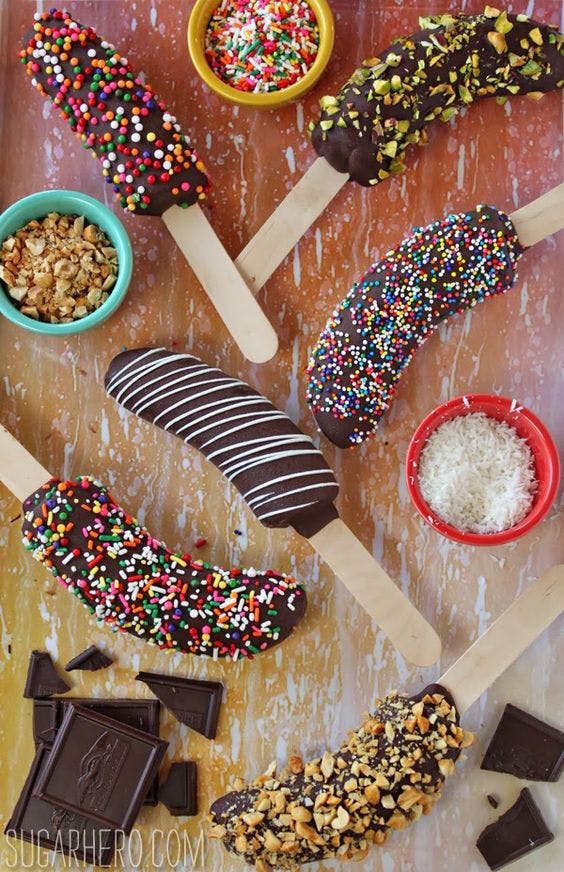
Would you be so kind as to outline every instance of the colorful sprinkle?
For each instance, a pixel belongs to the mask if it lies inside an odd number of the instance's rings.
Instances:
[[[292,577],[269,570],[259,573],[256,569],[222,568],[172,552],[115,503],[105,487],[90,477],[81,477],[74,481],[51,480],[24,502],[23,542],[26,548],[55,575],[58,581],[86,605],[98,621],[106,622],[115,630],[124,631],[164,648],[205,656],[252,659],[253,654],[271,647],[286,638],[303,615],[306,605],[305,591]]]
[[[213,72],[223,81],[236,90],[255,93],[265,93],[283,90],[303,78],[315,60],[319,46],[319,30],[314,12],[306,1],[293,2],[289,0],[223,0],[212,14],[206,33],[205,46],[206,58]]]
[[[128,61],[108,42],[98,37],[94,30],[75,21],[67,12],[51,9],[50,12],[36,13],[32,35],[26,35],[20,57],[34,86],[60,108],[62,115],[82,142],[99,160],[105,180],[112,185],[121,206],[127,211],[159,215],[175,204],[185,208],[204,198],[210,185],[203,163],[176,121],[150,85],[134,72]]]
[[[398,380],[417,349],[444,318],[472,307],[489,296],[504,293],[514,285],[516,264],[522,253],[513,224],[507,216],[493,207],[481,205],[471,212],[450,215],[425,227],[414,229],[413,234],[372,266],[361,280],[354,285],[328,322],[320,337],[309,362],[307,399],[321,428],[332,441],[344,446],[361,442],[374,431],[392,399]]]

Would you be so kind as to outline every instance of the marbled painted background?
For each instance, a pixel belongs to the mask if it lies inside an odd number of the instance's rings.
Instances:
[[[441,665],[421,671],[404,662],[305,543],[290,531],[265,531],[215,469],[177,439],[120,412],[104,395],[102,377],[111,357],[123,347],[154,343],[189,350],[245,379],[271,397],[314,438],[318,438],[304,401],[306,355],[333,306],[371,262],[416,225],[485,200],[512,211],[562,181],[562,98],[554,93],[537,102],[517,98],[503,108],[490,100],[475,106],[456,122],[432,129],[429,147],[412,152],[407,173],[371,191],[347,185],[259,295],[282,340],[279,356],[265,366],[251,366],[239,355],[159,218],[125,217],[135,251],[135,271],[127,301],[103,329],[61,340],[38,337],[0,322],[0,419],[53,474],[92,473],[110,484],[116,496],[169,545],[188,550],[199,536],[209,543],[199,554],[214,561],[290,569],[309,586],[311,609],[293,639],[249,664],[223,664],[162,653],[93,625],[86,612],[20,548],[19,504],[0,486],[2,692],[0,822],[8,819],[32,759],[31,702],[21,697],[30,649],[47,649],[60,664],[94,641],[117,658],[109,672],[72,674],[74,694],[141,696],[146,690],[132,681],[138,668],[223,680],[226,690],[217,740],[213,743],[183,727],[163,711],[161,732],[170,742],[168,760],[190,757],[199,763],[201,816],[235,773],[252,778],[275,757],[283,764],[289,753],[316,754],[340,741],[378,694],[395,687],[411,690],[440,674],[538,574],[564,558],[561,492],[543,525],[514,545],[479,550],[448,542],[426,527],[410,505],[403,481],[403,462],[409,438],[421,418],[441,401],[468,391],[493,391],[516,397],[540,415],[564,449],[564,361],[562,350],[564,248],[561,235],[542,242],[523,258],[516,289],[445,325],[418,354],[377,437],[357,450],[341,453],[322,439],[320,445],[341,481],[340,511],[346,521],[439,631],[445,645]],[[71,11],[114,41],[153,82],[205,156],[215,184],[208,205],[211,222],[234,257],[314,159],[305,131],[321,94],[335,91],[359,60],[386,46],[394,35],[415,30],[418,14],[456,9],[454,4],[333,0],[337,29],[335,51],[324,79],[304,101],[272,114],[236,110],[209,93],[196,76],[186,53],[185,34],[191,4],[162,0],[68,2]],[[465,724],[479,733],[434,814],[365,859],[362,869],[389,872],[477,872],[486,868],[473,844],[479,831],[497,815],[486,802],[486,792],[498,793],[505,812],[523,785],[511,777],[480,772],[478,761],[508,699],[561,726],[564,722],[562,621],[545,633],[469,712]],[[4,0],[1,18],[1,206],[44,187],[74,187],[112,203],[95,164],[30,86],[15,59],[21,33],[39,5],[29,0]],[[564,868],[563,784],[534,786],[534,793],[557,839],[513,869],[558,872]],[[138,822],[148,848],[150,831],[175,825],[196,838],[201,819],[174,819],[163,807],[143,809]],[[558,23],[563,15],[559,0],[509,3],[508,9]],[[210,872],[243,870],[240,863],[209,842],[204,867]],[[13,868],[14,852],[0,836],[0,870]],[[159,858],[159,839],[155,861],[147,854],[138,869],[171,868]],[[483,8],[474,0],[459,3],[465,12]],[[326,862],[318,870],[337,870],[340,865]],[[53,858],[54,869],[66,868],[64,859]]]

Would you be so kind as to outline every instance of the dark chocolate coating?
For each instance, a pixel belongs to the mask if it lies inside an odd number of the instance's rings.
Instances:
[[[453,700],[443,687],[432,685],[411,698],[393,693],[377,703],[377,708],[357,732],[334,753],[315,760],[302,771],[283,772],[279,776],[263,777],[251,786],[227,794],[214,802],[210,814],[213,825],[209,835],[223,839],[226,848],[251,864],[260,859],[274,868],[294,868],[298,864],[336,857],[342,859],[361,859],[367,843],[383,844],[391,829],[402,829],[429,811],[440,793],[445,777],[451,774],[461,749],[471,743],[472,737],[459,727],[459,718]],[[289,841],[281,836],[290,832],[296,835],[294,849],[287,853],[281,849]],[[276,806],[282,789],[285,803],[284,809]]]
[[[175,554],[154,538],[132,516],[118,506],[105,487],[91,479],[82,478],[75,481],[63,482],[53,479],[24,502],[23,534],[25,547],[72,593],[101,621],[160,647],[183,652],[218,657],[250,657],[284,640],[303,616],[306,608],[306,593],[293,577],[271,571],[226,569],[192,559],[189,554]],[[222,608],[226,603],[233,604],[225,621]]]
[[[65,12],[52,10],[37,16],[36,25],[25,34],[21,59],[39,91],[61,109],[62,115],[86,146],[91,149],[101,163],[105,180],[112,185],[120,203],[125,210],[150,215],[161,215],[172,205],[187,207],[203,199],[209,187],[209,180],[202,162],[174,118],[150,86],[142,81],[124,57],[108,42],[99,37],[91,27],[81,25]]]
[[[332,167],[364,186],[374,185],[403,169],[402,157],[409,144],[426,143],[426,125],[437,118],[447,121],[464,106],[481,97],[548,92],[564,84],[564,60],[562,38],[555,27],[505,13],[489,15],[487,11],[481,15],[447,14],[419,20],[426,27],[409,37],[401,37],[375,57],[367,60],[357,69],[337,96],[321,98],[321,117],[312,129],[312,142],[317,154],[325,158]]]
[[[259,520],[267,527],[293,526],[305,535],[312,535],[338,516],[333,504],[338,492],[338,485],[331,470],[315,445],[287,416],[247,384],[203,363],[199,358],[162,349],[140,348],[119,353],[111,362],[105,377],[106,391],[128,410],[178,436],[201,452],[219,468],[241,493]]]
[[[336,309],[320,335],[309,362],[307,398],[319,427],[330,440],[341,448],[361,442],[373,433],[391,403],[397,383],[416,351],[446,317],[465,311],[490,296],[504,293],[514,285],[516,264],[522,253],[513,224],[507,216],[494,207],[480,205],[475,210],[454,214],[421,228],[415,228],[412,234],[371,267]]]

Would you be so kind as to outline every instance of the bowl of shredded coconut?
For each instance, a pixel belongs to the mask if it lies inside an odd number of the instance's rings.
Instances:
[[[548,430],[538,418],[514,399],[493,395],[477,394],[459,397],[439,406],[422,421],[411,439],[406,458],[406,478],[409,494],[418,512],[429,525],[446,537],[466,544],[491,545],[507,543],[527,533],[546,516],[554,500],[559,483],[560,466],[557,448]]]

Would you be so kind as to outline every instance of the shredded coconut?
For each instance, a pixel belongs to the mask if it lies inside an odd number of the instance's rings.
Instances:
[[[527,442],[517,434],[516,430],[505,422],[500,422],[481,412],[459,416],[439,426],[428,438],[421,453],[419,464],[419,484],[422,496],[436,515],[447,523],[463,532],[482,533],[496,533],[510,528],[523,519],[530,511],[537,488],[533,455]]]

